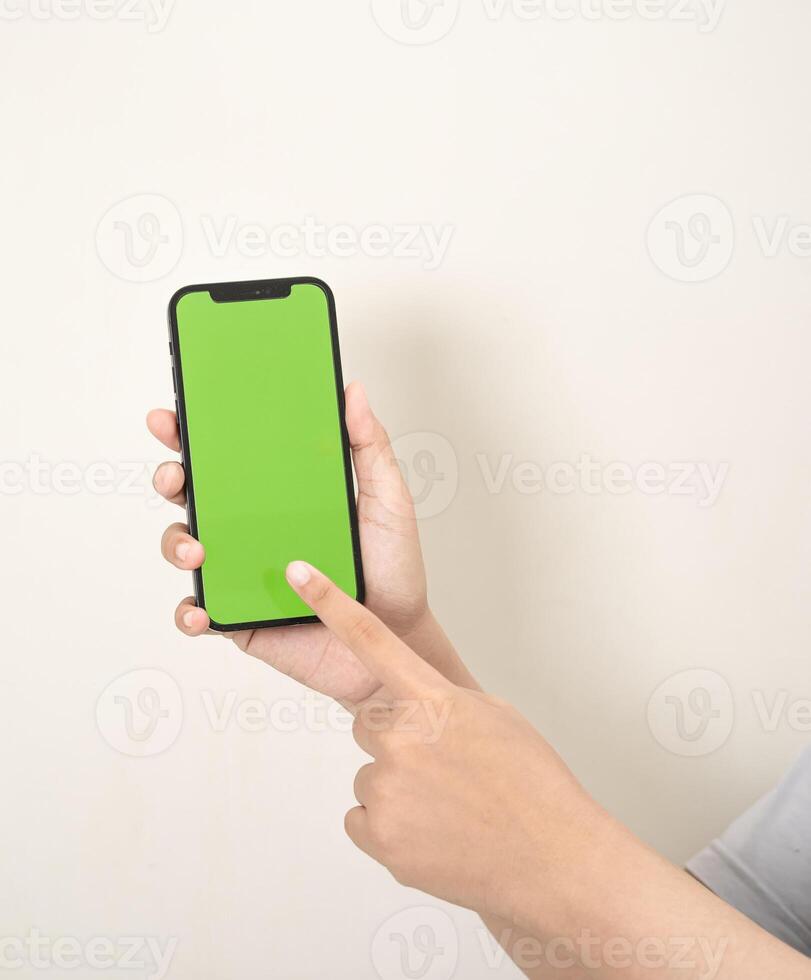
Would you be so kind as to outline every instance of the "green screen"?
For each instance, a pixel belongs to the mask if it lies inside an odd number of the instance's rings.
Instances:
[[[213,623],[226,626],[312,616],[311,611],[289,587],[284,574],[288,562],[304,559],[323,571],[351,596],[358,594],[329,309],[326,293],[317,284],[293,284],[289,298],[215,302],[208,291],[187,292],[176,304],[178,351],[188,430],[188,442],[198,534],[207,554],[202,573],[204,604]]]

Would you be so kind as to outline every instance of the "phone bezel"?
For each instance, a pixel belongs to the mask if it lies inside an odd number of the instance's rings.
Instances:
[[[183,377],[182,357],[177,318],[177,305],[184,296],[197,292],[225,291],[234,297],[223,302],[260,302],[286,298],[269,294],[291,289],[297,285],[314,285],[324,292],[328,304],[333,361],[339,416],[356,582],[357,588],[354,598],[362,604],[365,600],[365,584],[361,557],[359,525],[351,456],[351,448],[345,417],[346,410],[335,300],[332,290],[326,282],[314,277],[296,277],[290,278],[211,283],[185,286],[175,292],[170,301],[168,313],[172,369],[182,462],[185,470],[188,520],[190,535],[198,538],[198,526],[194,487],[193,463],[191,455]],[[313,624],[321,621],[315,615],[309,616],[230,624],[225,624],[210,620],[210,628],[216,632],[226,633],[247,630]],[[198,607],[205,609],[205,591],[202,568],[193,572],[195,597]]]

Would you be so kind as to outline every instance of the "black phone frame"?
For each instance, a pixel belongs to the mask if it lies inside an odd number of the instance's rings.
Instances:
[[[324,291],[328,306],[335,381],[338,406],[357,592],[354,598],[362,604],[365,600],[365,583],[361,555],[359,526],[351,457],[351,447],[345,418],[346,410],[335,300],[332,290],[323,280],[313,277],[290,278],[214,283],[185,286],[175,292],[170,301],[168,311],[171,362],[182,460],[185,472],[188,522],[190,534],[197,539],[198,529],[192,459],[191,455],[177,314],[177,306],[184,296],[197,292],[208,292],[215,302],[244,302],[287,298],[295,285],[313,285]],[[216,632],[225,633],[258,629],[312,624],[320,622],[319,617],[310,616],[232,624],[223,624],[210,620],[210,628]],[[198,607],[206,609],[202,567],[193,571],[195,599]]]

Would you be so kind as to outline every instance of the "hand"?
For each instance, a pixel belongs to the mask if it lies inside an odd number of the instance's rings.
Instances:
[[[434,642],[437,628],[428,610],[425,574],[412,500],[384,429],[371,410],[361,384],[354,383],[346,390],[346,419],[359,491],[358,510],[362,556],[367,590],[367,605],[398,635],[415,639],[428,633],[423,654],[431,658],[435,649],[446,662],[451,658],[444,644]],[[376,680],[348,649],[319,624],[238,632],[228,635],[240,649],[309,686],[339,700],[355,703],[373,694]],[[189,535],[187,524],[175,523],[164,532],[161,547],[164,557],[179,569],[190,571],[202,566],[205,556],[203,545]],[[157,468],[153,485],[162,496],[181,507],[186,507],[185,474],[180,462],[166,462]],[[183,599],[175,613],[176,626],[188,636],[198,636],[209,631],[209,616],[190,598]],[[153,410],[146,420],[152,434],[174,452],[180,451],[176,414],[167,410]]]
[[[355,793],[360,805],[346,814],[346,831],[357,846],[388,868],[399,882],[472,909],[488,920],[512,957],[529,978],[560,976],[646,980],[685,977],[685,951],[691,960],[687,976],[709,980],[798,980],[808,976],[807,960],[731,908],[689,876],[646,847],[589,798],[552,748],[513,707],[495,698],[456,686],[414,653],[375,616],[305,562],[294,562],[287,568],[287,581],[336,637],[355,653],[378,683],[378,696],[358,707],[354,728],[356,742],[375,759],[356,774]]]
[[[548,879],[562,872],[561,859],[575,851],[584,834],[595,833],[604,817],[550,746],[513,707],[495,698],[456,686],[422,660],[376,616],[342,592],[322,574],[301,561],[288,567],[288,582],[333,633],[377,679],[380,693],[359,708],[353,729],[357,743],[376,760],[360,769],[354,786],[359,805],[346,818],[347,832],[356,845],[388,868],[401,883],[486,914],[512,921],[542,875]]]

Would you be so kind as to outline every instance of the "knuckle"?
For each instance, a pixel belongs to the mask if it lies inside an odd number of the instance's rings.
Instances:
[[[380,453],[385,455],[388,462],[394,462],[396,465],[396,458],[389,433],[385,426],[378,420],[376,420],[375,442]]]
[[[391,755],[392,741],[392,734],[390,730],[388,721],[377,714],[371,715],[358,715],[353,723],[353,736],[356,743],[365,751],[376,758]]]
[[[380,627],[372,617],[360,615],[355,618],[351,623],[349,627],[349,635],[351,642],[359,644],[373,644],[380,639]]]
[[[359,744],[364,744],[369,742],[373,734],[378,734],[379,729],[376,728],[368,711],[364,710],[358,713],[353,721],[352,732],[355,741]]]
[[[424,755],[422,749],[422,739],[417,735],[411,732],[406,733],[394,731],[388,734],[386,741],[386,754],[406,776],[410,777],[419,772],[424,764]]]
[[[354,788],[356,795],[362,792],[364,788],[372,788],[374,784],[374,779],[371,764],[367,764],[360,768],[355,777],[354,784]]]
[[[312,599],[316,602],[320,602],[326,599],[329,595],[331,591],[331,584],[327,581],[319,581],[315,586],[312,592]]]
[[[456,703],[457,699],[455,691],[451,688],[450,692],[447,687],[443,687],[435,683],[430,683],[422,689],[422,699],[424,705],[430,702],[436,707],[440,708],[447,705],[453,707]]]
[[[377,803],[384,806],[391,805],[395,805],[400,797],[398,790],[396,775],[392,772],[384,769],[380,769],[374,774],[374,778],[370,782],[370,788]]]
[[[385,728],[375,733],[375,739],[376,757],[390,760],[399,758],[400,744],[400,739],[397,733],[389,728]]]
[[[175,493],[177,488],[183,487],[185,476],[183,469],[178,462],[164,462],[157,467],[152,483],[156,484],[156,488],[166,493]]]
[[[362,839],[368,835],[364,830],[364,809],[360,806],[356,806],[348,811],[345,815],[344,820],[344,829],[346,834],[352,841],[360,846]]]
[[[358,716],[367,729],[378,731],[383,731],[390,727],[392,715],[392,710],[390,704],[383,700],[370,700],[365,703],[359,711]]]
[[[356,817],[354,808],[345,814],[344,821],[344,828],[347,835],[351,838],[353,838],[354,834],[355,823]]]
[[[370,811],[369,822],[370,835],[378,849],[387,855],[389,860],[395,859],[399,837],[399,832],[394,822],[387,813],[382,813],[378,807],[377,809]]]
[[[412,871],[408,863],[398,858],[392,858],[388,864],[388,869],[395,880],[398,884],[404,887],[412,887],[415,883]]]
[[[161,538],[161,549],[165,556],[168,552],[172,542],[178,533],[175,525],[173,525],[165,529]]]

